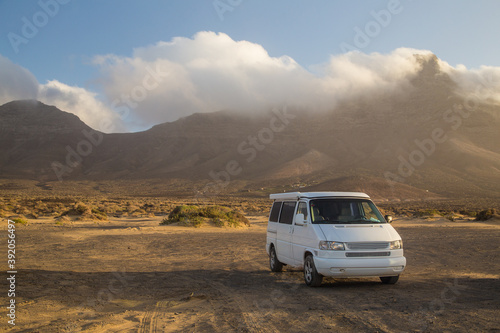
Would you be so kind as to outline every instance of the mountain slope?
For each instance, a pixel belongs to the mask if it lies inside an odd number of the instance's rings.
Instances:
[[[422,69],[402,93],[370,94],[344,103],[325,113],[291,107],[262,113],[252,117],[230,111],[191,115],[171,123],[160,124],[144,132],[121,134],[105,134],[93,131],[75,116],[38,102],[28,101],[11,102],[0,107],[0,177],[5,178],[25,178],[46,180],[87,179],[185,179],[201,184],[219,184],[224,191],[264,188],[277,188],[284,185],[300,184],[311,190],[367,189],[377,195],[396,198],[478,196],[499,197],[500,169],[500,106],[478,101],[472,110],[456,92],[456,85],[439,67],[437,57],[420,58]]]
[[[0,107],[0,173],[1,177],[30,178],[40,177],[48,171],[52,162],[66,155],[66,146],[77,147],[78,142],[84,137],[83,133],[89,133],[93,131],[76,116],[70,113],[61,111],[53,106],[48,106],[40,102],[29,100],[6,103]]]

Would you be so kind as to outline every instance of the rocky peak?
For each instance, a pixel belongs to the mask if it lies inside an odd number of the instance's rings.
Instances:
[[[62,111],[55,107],[47,105],[35,100],[20,100],[10,102],[0,106],[0,129],[2,134],[11,133],[15,133],[22,129],[25,131],[40,134],[44,132],[68,133],[90,128],[79,119],[76,115]]]
[[[442,71],[441,68],[438,57],[432,54],[423,55],[419,54],[414,55],[418,64],[422,66],[416,77],[411,80],[413,85],[425,93],[442,93],[446,95],[452,95],[456,89],[456,84],[449,76],[449,75]]]

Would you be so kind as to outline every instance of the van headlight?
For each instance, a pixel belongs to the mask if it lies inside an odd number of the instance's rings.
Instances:
[[[403,244],[402,240],[395,240],[397,241],[393,241],[389,243],[389,246],[390,250],[401,249],[403,248]]]
[[[319,244],[319,249],[322,250],[345,250],[345,248],[344,243],[340,242],[330,241],[320,241]]]

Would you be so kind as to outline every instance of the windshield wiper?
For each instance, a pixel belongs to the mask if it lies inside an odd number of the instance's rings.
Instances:
[[[342,223],[341,221],[335,220],[323,220],[319,221],[315,221],[312,223],[321,224],[333,224]]]
[[[357,220],[353,220],[349,221],[349,223],[353,223],[354,222],[359,223],[357,222],[370,223],[382,223],[382,222],[377,220],[377,221],[366,219],[355,219]]]

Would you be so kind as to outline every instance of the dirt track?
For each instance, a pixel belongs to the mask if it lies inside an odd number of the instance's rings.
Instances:
[[[304,332],[308,331],[357,332],[500,332],[500,223],[466,223],[443,221],[400,220],[393,224],[404,239],[408,268],[396,285],[382,285],[378,279],[326,280],[320,288],[306,288],[299,270],[286,270],[282,273],[270,273],[265,249],[265,224],[262,218],[251,218],[252,228],[230,229],[206,228],[197,229],[158,225],[158,220],[115,220],[103,223],[81,222],[60,226],[49,220],[36,220],[17,228],[17,317],[14,331],[37,332],[130,332]],[[0,331],[8,330],[6,309],[3,305],[0,314]],[[7,304],[7,282],[2,282],[1,304]],[[6,249],[6,237],[2,236],[2,248]],[[6,235],[5,222],[0,231]],[[2,262],[1,270],[6,271],[6,263]]]

